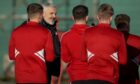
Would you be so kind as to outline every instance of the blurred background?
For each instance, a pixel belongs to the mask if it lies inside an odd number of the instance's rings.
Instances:
[[[8,48],[9,38],[12,30],[16,27],[21,24],[27,19],[26,10],[28,4],[36,2],[41,4],[44,3],[51,3],[57,6],[57,15],[60,19],[59,30],[63,32],[68,31],[72,24],[73,24],[73,20],[71,19],[72,13],[72,8],[77,5],[79,4],[83,4],[87,6],[89,9],[89,20],[88,24],[90,25],[94,23],[95,25],[97,24],[96,15],[97,9],[100,4],[104,3],[108,3],[112,5],[115,11],[115,16],[114,14],[113,20],[116,15],[120,13],[124,13],[128,14],[131,18],[130,32],[132,33],[140,36],[140,14],[140,0],[1,0],[0,3],[0,84],[8,84],[15,83],[14,80],[14,67],[13,69],[14,63],[8,59]],[[114,20],[111,25],[114,27],[115,27],[114,22]],[[68,83],[64,83],[62,84],[66,84]],[[63,80],[61,81],[66,81],[64,80]],[[65,75],[64,78],[65,80]]]

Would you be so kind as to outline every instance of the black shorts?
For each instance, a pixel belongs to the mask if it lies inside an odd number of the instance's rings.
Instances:
[[[99,80],[77,80],[79,81],[74,81],[70,84],[113,84],[109,82],[108,81],[100,80]]]

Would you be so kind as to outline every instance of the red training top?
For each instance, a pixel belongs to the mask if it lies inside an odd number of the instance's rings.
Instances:
[[[48,30],[39,25],[38,23],[34,22],[28,22],[27,24],[20,26],[13,30],[12,35],[10,40],[9,49],[9,55],[11,60],[15,60],[15,66],[16,82],[19,83],[47,83],[46,70],[45,60],[49,61],[53,61],[54,59],[54,53],[53,46],[52,42],[51,35]]]
[[[67,63],[69,63],[67,67],[67,71],[70,77],[70,81],[81,80],[87,80],[86,76],[87,72],[87,61],[86,63],[87,58],[85,54],[85,56],[82,56],[82,50],[83,40],[83,36],[85,31],[88,27],[87,25],[83,24],[74,24],[70,31],[69,31],[62,36],[61,46],[61,50],[62,60]]]
[[[88,58],[88,65],[89,63],[88,70],[88,77],[92,80],[102,80],[110,82],[114,84],[116,84],[118,82],[119,72],[119,68],[118,64],[126,64],[127,58],[126,51],[126,47],[124,37],[122,33],[112,28],[111,27],[109,24],[103,24],[104,23],[100,24],[96,25],[98,26],[92,27],[86,30],[85,35],[85,49],[87,50]]]

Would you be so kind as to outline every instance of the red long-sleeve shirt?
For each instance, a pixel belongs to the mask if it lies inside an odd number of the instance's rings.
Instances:
[[[85,50],[87,50],[88,58],[88,65],[89,63],[88,70],[88,76],[91,80],[93,79],[98,80],[102,80],[110,82],[114,84],[117,82],[119,75],[119,68],[118,64],[126,64],[127,57],[126,52],[126,50],[125,41],[122,33],[112,28],[111,27],[109,24],[98,24],[97,26],[87,29],[85,33]]]
[[[126,65],[120,65],[120,84],[126,83],[127,84],[127,83],[131,84],[135,84],[136,80],[140,79],[139,78],[138,67],[138,65],[140,61],[140,37],[132,34],[124,34],[126,37],[126,41],[127,49],[128,53],[127,51],[128,60]]]
[[[62,36],[61,45],[61,50],[62,60],[67,63],[68,63],[67,70],[68,73],[70,78],[70,81],[81,80],[87,80],[86,76],[87,72],[87,64],[86,59],[87,61],[86,55],[84,56],[82,56],[82,50],[83,40],[83,36],[85,31],[88,27],[87,25],[83,24],[74,24],[70,31],[69,31]]]
[[[54,53],[52,41],[50,32],[38,24],[39,23],[33,22],[31,21],[26,24],[19,27],[15,29],[14,30],[12,33],[9,46],[9,56],[11,60],[15,60],[15,70],[16,82],[19,83],[45,83],[47,82],[46,69],[45,60],[49,61],[53,61],[54,59]]]
[[[127,44],[136,48],[140,50],[140,36],[135,36],[137,35],[130,34],[127,40]]]

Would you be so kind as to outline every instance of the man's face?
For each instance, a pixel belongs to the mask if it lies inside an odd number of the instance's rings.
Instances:
[[[51,23],[49,24],[53,24],[53,23],[56,18],[56,8],[52,7],[48,7],[44,12],[44,16],[43,16],[46,22]]]

